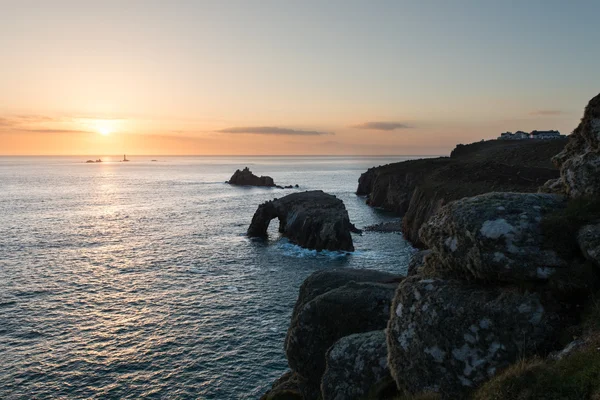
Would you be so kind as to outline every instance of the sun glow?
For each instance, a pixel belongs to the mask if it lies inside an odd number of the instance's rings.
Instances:
[[[98,128],[98,133],[105,136],[110,134],[111,133],[112,133],[111,129],[110,129],[106,127],[102,127]]]
[[[81,124],[85,126],[86,128],[103,136],[107,136],[118,131],[120,126],[119,126],[121,121],[117,119],[85,119],[81,120]]]

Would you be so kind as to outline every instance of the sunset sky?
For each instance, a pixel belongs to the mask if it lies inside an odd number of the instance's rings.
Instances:
[[[528,0],[518,1],[348,1],[134,1],[54,1],[0,0],[0,155],[221,154],[446,154],[457,144],[492,138],[507,130],[557,129],[567,135],[575,127],[588,100],[600,92],[599,1]]]

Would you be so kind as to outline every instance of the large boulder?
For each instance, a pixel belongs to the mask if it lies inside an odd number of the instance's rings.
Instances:
[[[547,244],[541,225],[542,218],[549,213],[562,209],[565,205],[564,197],[557,195],[533,193],[490,193],[456,201],[445,206],[420,229],[421,240],[434,252],[441,268],[450,275],[469,280],[512,282],[522,282],[523,280],[546,281],[559,269],[566,270],[570,264]]]
[[[585,109],[581,122],[569,137],[569,140],[563,151],[553,158],[554,163],[560,168],[560,178],[547,182],[541,189],[542,191],[561,192],[571,197],[594,196],[600,195],[600,94],[590,100]]]
[[[320,250],[331,250],[354,251],[351,232],[359,232],[350,221],[347,211],[342,201],[334,196],[319,190],[295,193],[261,204],[253,216],[248,232],[249,237],[266,237],[269,224],[272,219],[279,218],[279,231],[292,242],[306,248]]]
[[[583,226],[579,231],[577,236],[577,240],[582,253],[585,258],[593,262],[597,265],[600,265],[600,223],[596,223]]]
[[[242,170],[236,170],[235,172],[227,183],[234,185],[245,186],[273,187],[276,186],[273,179],[268,176],[256,176],[250,171],[248,167],[246,167]]]
[[[313,398],[319,391],[321,379],[326,366],[325,355],[328,349],[338,340],[351,334],[384,329],[389,318],[391,300],[398,285],[397,281],[389,283],[371,282],[351,282],[317,295],[307,302],[305,298],[299,298],[298,302],[302,305],[295,308],[285,342],[285,349],[289,364],[292,370],[296,372],[305,379],[304,393],[306,398]]]
[[[391,374],[400,389],[413,393],[433,391],[440,393],[444,399],[466,398],[468,392],[520,358],[543,353],[553,348],[559,319],[558,314],[541,302],[540,295],[496,288],[492,289],[450,280],[426,279],[411,277],[401,282],[394,299],[388,329],[388,358]]]
[[[323,400],[352,400],[364,398],[373,391],[389,382],[391,378],[387,364],[387,351],[386,336],[383,330],[345,336],[336,342],[328,351],[326,355],[326,369],[322,379],[321,392]]]
[[[389,284],[399,284],[403,278],[401,275],[393,274],[386,272],[368,269],[338,268],[333,268],[314,272],[305,279],[300,288],[298,297],[292,315],[297,315],[307,303],[311,301],[316,297],[323,294],[352,282],[356,283],[367,282]]]

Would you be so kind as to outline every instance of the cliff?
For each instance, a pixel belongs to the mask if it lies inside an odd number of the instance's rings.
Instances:
[[[419,229],[419,240],[429,249],[414,255],[406,278],[376,271],[342,269],[317,272],[307,278],[300,290],[284,346],[291,371],[276,381],[262,400],[411,399],[600,399],[600,187],[596,184],[600,150],[600,114],[593,99],[565,150],[556,159],[561,174],[539,189],[544,193],[491,192],[469,197],[469,191],[525,188],[537,192],[534,183],[544,179],[544,174],[559,174],[549,166],[549,152],[565,143],[537,142],[522,148],[493,143],[458,147],[451,157],[395,164],[370,170],[361,178],[358,193],[368,193],[370,202],[408,210],[416,207],[419,219],[433,213]]]
[[[500,192],[534,192],[547,181],[558,178],[559,174],[557,167],[553,165],[552,158],[564,148],[567,139],[544,141],[489,141],[457,146],[449,157],[412,160],[371,168],[359,178],[356,194],[367,196],[367,204],[403,215],[402,229],[406,238],[418,247],[424,246],[418,236],[418,231],[422,224],[444,205],[458,199],[495,191]]]

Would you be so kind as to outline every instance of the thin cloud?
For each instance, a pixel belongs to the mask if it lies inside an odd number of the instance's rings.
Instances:
[[[530,111],[529,115],[536,116],[555,116],[564,114],[566,113],[560,110],[536,110],[531,112]]]
[[[358,129],[369,130],[392,131],[402,129],[408,129],[412,127],[404,123],[399,122],[387,121],[373,121],[371,122],[367,122],[360,124],[352,126],[352,128]]]
[[[46,133],[50,134],[57,133],[93,133],[92,131],[84,130],[61,129],[31,129],[17,128],[19,129],[15,129],[15,131],[23,132],[36,133]]]
[[[285,128],[264,126],[252,126],[250,127],[234,127],[222,129],[217,131],[221,133],[242,134],[251,134],[274,135],[282,135],[305,136],[310,136],[331,135],[335,133],[330,132],[326,132],[307,130],[302,130]]]

